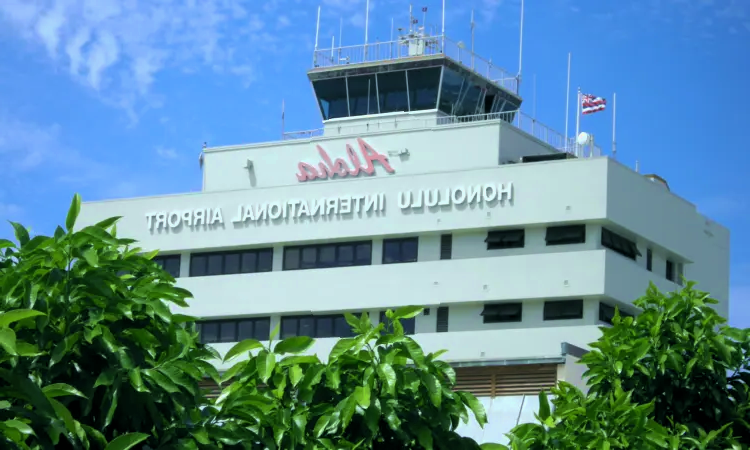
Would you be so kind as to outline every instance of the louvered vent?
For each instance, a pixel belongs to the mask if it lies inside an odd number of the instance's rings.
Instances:
[[[436,328],[436,332],[447,332],[449,324],[448,320],[449,318],[449,307],[437,307]]]
[[[543,390],[548,390],[555,385],[557,378],[557,364],[537,364],[532,365],[495,366],[491,367],[464,367],[456,369],[456,390],[468,391],[478,397],[490,397],[524,395],[534,395]]]
[[[448,260],[452,258],[452,234],[442,234],[440,242],[440,260]]]

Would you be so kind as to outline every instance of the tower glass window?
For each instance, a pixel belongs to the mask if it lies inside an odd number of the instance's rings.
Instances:
[[[463,77],[454,71],[446,67],[443,71],[443,76],[440,99],[438,107],[441,111],[449,115],[454,115],[456,103],[458,102],[464,81]]]
[[[324,120],[349,116],[347,97],[346,78],[333,78],[315,81],[313,84],[316,95],[318,99]]]
[[[375,75],[365,75],[361,76],[348,77],[349,103],[349,111],[351,116],[358,116],[378,113],[378,106],[377,91]]]
[[[381,73],[377,75],[379,103],[380,113],[397,112],[405,112],[409,110],[407,90],[406,71],[391,72]]]
[[[411,111],[436,109],[437,105],[438,91],[440,81],[441,67],[432,67],[430,68],[413,69],[407,71],[410,106]]]

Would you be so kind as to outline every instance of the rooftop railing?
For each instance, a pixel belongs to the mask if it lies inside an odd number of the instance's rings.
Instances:
[[[314,68],[322,68],[342,66],[353,64],[373,63],[412,59],[428,56],[443,55],[453,60],[473,72],[492,81],[502,87],[514,93],[518,93],[518,77],[467,49],[462,42],[456,42],[440,36],[419,36],[412,38],[402,38],[396,41],[380,42],[326,49],[319,49],[314,51],[313,64]]]
[[[566,140],[563,135],[544,124],[520,111],[464,116],[416,117],[405,118],[401,117],[364,119],[360,122],[351,124],[329,125],[327,129],[322,128],[302,131],[288,132],[283,134],[283,140],[308,139],[331,135],[346,136],[372,132],[406,130],[437,127],[442,126],[457,126],[473,124],[488,121],[503,121],[559,151],[577,154],[583,157],[600,156],[602,153],[600,148],[595,146],[578,146],[573,137]]]

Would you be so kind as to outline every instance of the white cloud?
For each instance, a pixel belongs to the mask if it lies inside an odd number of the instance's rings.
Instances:
[[[239,67],[243,79],[246,83],[248,70],[261,55],[246,48],[252,42],[275,43],[276,37],[265,32],[266,20],[247,6],[251,4],[245,0],[161,0],[156,2],[133,0],[1,0],[0,5],[0,35],[18,38],[46,52],[55,64],[65,69],[75,80],[97,92],[104,101],[135,111],[137,102],[153,100],[149,96],[160,72],[172,68],[204,66],[221,73],[238,73],[232,68]],[[292,24],[288,16],[279,16],[278,24],[286,27]],[[270,7],[277,7],[276,2],[270,2]],[[266,46],[261,51],[274,51]]]
[[[158,156],[164,159],[177,159],[178,155],[176,151],[172,148],[158,146],[156,149],[156,152]]]

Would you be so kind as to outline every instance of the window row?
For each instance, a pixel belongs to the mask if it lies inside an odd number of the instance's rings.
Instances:
[[[218,320],[211,320],[198,322],[197,326],[200,338],[200,342],[206,344],[213,343],[238,342],[247,339],[268,340],[270,335],[270,317]]]
[[[372,242],[368,241],[318,244],[284,247],[282,270],[297,270],[372,265]],[[198,253],[190,255],[190,277],[217,275],[264,272],[272,272],[273,260],[273,248],[268,248],[237,251]],[[408,238],[384,239],[382,250],[382,264],[417,262],[419,242],[417,236]],[[555,226],[546,228],[545,241],[548,246],[586,243],[586,224]],[[506,229],[489,231],[485,240],[488,250],[521,248],[525,247],[525,229]],[[641,254],[634,241],[603,227],[601,231],[601,246],[635,261]],[[159,255],[152,260],[175,278],[180,277],[180,255]],[[668,259],[665,263],[665,277],[670,281],[681,283],[683,266]],[[452,259],[452,234],[443,234],[440,238],[440,260]],[[646,259],[646,267],[650,272],[653,268],[653,251],[647,248]]]
[[[212,343],[236,342],[246,339],[268,340],[270,332],[270,317],[202,321],[198,323],[201,343]],[[334,314],[330,315],[311,315],[285,316],[281,318],[281,339],[297,336],[307,336],[315,338],[326,338],[335,337],[339,338],[352,337],[353,333],[343,314]],[[480,314],[484,323],[506,323],[521,322],[523,318],[523,302],[503,302],[486,304]],[[583,319],[584,302],[581,298],[571,300],[554,300],[544,302],[543,317],[545,321]],[[449,332],[449,307],[437,307],[436,332]],[[598,320],[611,324],[615,314],[615,307],[603,302],[599,303]],[[400,320],[405,334],[412,336],[415,332],[416,318]],[[394,330],[383,309],[380,313],[379,321],[384,324],[386,333]],[[620,317],[633,317],[630,313],[620,310]],[[423,313],[426,317],[431,314],[428,307]]]

